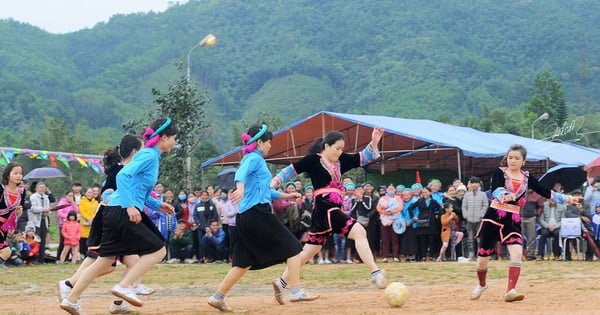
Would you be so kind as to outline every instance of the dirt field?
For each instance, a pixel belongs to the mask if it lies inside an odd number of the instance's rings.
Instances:
[[[479,301],[470,301],[468,297],[476,282],[475,263],[460,264],[455,262],[425,263],[379,264],[386,269],[391,281],[403,282],[410,288],[410,300],[400,308],[392,308],[383,301],[382,290],[378,290],[370,283],[365,265],[309,265],[304,268],[302,283],[312,292],[320,294],[321,298],[312,302],[278,305],[273,298],[269,282],[283,270],[283,264],[263,271],[249,272],[230,293],[226,300],[236,313],[257,314],[477,314],[600,314],[600,283],[598,262],[564,262],[560,261],[524,262],[522,274],[517,289],[526,296],[523,302],[507,303],[501,300],[506,288],[507,261],[493,261],[490,266],[488,284],[489,288]],[[220,313],[206,304],[206,299],[213,293],[221,279],[228,269],[227,265],[159,265],[145,277],[144,283],[158,290],[154,295],[143,297],[144,307],[134,308],[138,314],[215,314]],[[3,301],[0,305],[0,314],[67,314],[59,308],[56,295],[56,281],[70,275],[75,267],[46,265],[20,268],[0,268],[0,282],[3,287]],[[113,299],[108,290],[121,276],[122,266],[117,271],[96,281],[85,293],[82,299],[82,305],[86,314],[108,314],[108,306]]]

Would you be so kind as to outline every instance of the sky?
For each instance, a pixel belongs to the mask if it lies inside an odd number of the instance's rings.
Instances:
[[[0,0],[0,19],[4,19],[11,18],[16,21],[28,23],[55,34],[62,34],[72,32],[86,28],[90,28],[99,22],[107,22],[111,16],[118,14],[122,14],[146,12],[162,12],[166,10],[170,3],[184,3],[188,0]]]

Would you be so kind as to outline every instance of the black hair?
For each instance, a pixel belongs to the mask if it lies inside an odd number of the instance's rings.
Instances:
[[[525,147],[523,145],[519,144],[515,144],[511,145],[506,154],[501,161],[500,165],[503,166],[507,166],[507,160],[508,154],[512,151],[519,151],[521,154],[523,158],[523,161],[525,161],[527,156],[527,151]]]
[[[143,143],[141,138],[135,135],[127,134],[121,140],[120,144],[114,147],[107,149],[104,153],[103,162],[104,168],[104,173],[108,175],[110,171],[110,169],[119,163],[125,158],[130,156],[134,149],[139,151],[142,147]]]
[[[260,132],[262,128],[262,124],[260,125],[256,124],[254,125],[253,125],[248,129],[247,134],[253,137]],[[268,130],[256,141],[261,140],[264,142],[269,141],[267,140],[272,140],[273,136],[272,132]]]
[[[336,142],[340,140],[345,140],[345,136],[341,132],[337,131],[332,131],[328,133],[323,137],[317,138],[310,147],[306,155],[321,153],[323,150],[325,146],[325,144],[332,145]]]
[[[76,221],[77,219],[77,213],[73,210],[69,211],[69,212],[67,216],[67,221],[69,217],[74,216]]]
[[[10,161],[3,171],[2,175],[2,179],[1,181],[3,185],[7,185],[8,183],[11,171],[16,167],[21,167],[21,168],[23,172],[24,168],[22,164],[17,162],[11,162]]]

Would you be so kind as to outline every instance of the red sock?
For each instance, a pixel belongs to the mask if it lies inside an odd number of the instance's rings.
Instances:
[[[477,269],[477,274],[479,281],[479,285],[485,288],[486,284],[487,268],[484,269]]]
[[[507,292],[515,288],[520,274],[520,266],[510,266],[508,272],[508,283]]]

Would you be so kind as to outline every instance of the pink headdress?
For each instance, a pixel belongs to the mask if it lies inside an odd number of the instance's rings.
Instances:
[[[257,140],[261,138],[267,131],[267,127],[264,123],[260,130],[256,135],[252,136],[251,136],[247,133],[243,133],[241,136],[242,144],[244,145],[243,149],[243,153],[246,154],[252,152],[256,150],[257,144],[256,145]]]
[[[156,131],[149,127],[145,131],[142,136],[144,140],[145,144],[145,147],[152,147],[156,145],[160,139],[160,133],[165,129],[171,124],[171,119],[167,118],[165,121]]]

